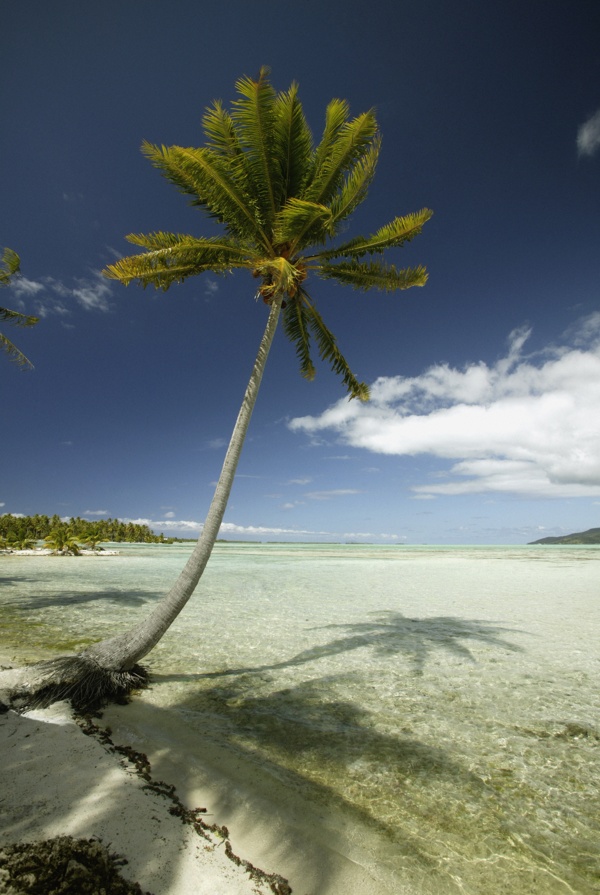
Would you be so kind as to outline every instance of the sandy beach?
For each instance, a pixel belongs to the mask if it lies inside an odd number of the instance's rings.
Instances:
[[[261,880],[258,872],[235,859],[235,844],[229,841],[226,830],[216,832],[208,828],[218,820],[201,812],[187,812],[187,822],[183,822],[181,806],[169,792],[169,787],[140,775],[135,754],[114,750],[113,746],[83,732],[66,703],[59,703],[47,709],[20,714],[10,711],[0,716],[0,750],[2,757],[2,783],[0,799],[0,851],[18,842],[32,842],[62,836],[84,839],[98,838],[113,853],[127,860],[119,869],[125,879],[139,883],[142,891],[160,895],[262,895],[275,891],[286,893],[286,883],[281,879]],[[11,888],[0,857],[0,891],[7,894],[17,890]],[[198,833],[193,824],[194,818],[200,822]]]

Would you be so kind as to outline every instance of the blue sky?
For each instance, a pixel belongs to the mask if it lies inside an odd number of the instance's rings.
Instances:
[[[26,373],[0,356],[2,408],[0,511],[146,520],[154,530],[191,537],[202,525],[268,310],[255,300],[251,276],[202,277],[161,294],[102,280],[101,269],[130,248],[124,235],[163,229],[205,235],[214,227],[150,166],[138,150],[142,141],[201,146],[200,115],[213,99],[233,100],[235,80],[268,64],[277,90],[299,81],[304,110],[318,139],[326,103],[334,96],[348,99],[353,115],[375,106],[384,140],[377,175],[368,198],[351,223],[351,234],[370,233],[396,216],[428,206],[436,212],[420,237],[390,258],[397,265],[426,264],[429,284],[395,296],[357,293],[326,282],[312,284],[311,294],[357,376],[373,385],[373,401],[363,406],[345,399],[340,381],[322,365],[313,383],[300,378],[292,345],[278,332],[225,519],[223,537],[269,540],[359,540],[389,543],[517,543],[600,525],[600,5],[594,0],[538,0],[383,2],[371,7],[355,0],[225,2],[211,5],[184,0],[106,0],[101,4],[37,1],[5,4],[0,72],[3,128],[0,137],[0,242],[21,254],[22,278],[2,294],[2,304],[41,316],[34,330],[3,329],[36,364]]]

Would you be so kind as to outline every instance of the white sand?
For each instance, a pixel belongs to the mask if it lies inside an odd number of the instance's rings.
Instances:
[[[75,722],[67,704],[60,703],[50,708],[19,715],[12,711],[0,716],[0,844],[5,846],[21,841],[33,841],[64,835],[80,838],[98,837],[110,851],[124,856],[128,862],[121,870],[123,876],[140,884],[142,889],[160,895],[265,895],[271,891],[267,883],[253,880],[245,869],[236,865],[226,856],[223,839],[212,833],[208,841],[168,811],[173,802],[145,787],[145,782],[121,756],[112,752],[93,737],[85,735]],[[219,819],[207,818],[208,824]]]

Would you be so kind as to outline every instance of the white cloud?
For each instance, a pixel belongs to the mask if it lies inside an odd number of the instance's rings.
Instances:
[[[171,511],[168,512],[164,514],[164,516],[165,519],[173,519],[175,515],[175,513]]]
[[[595,154],[600,147],[600,110],[598,110],[579,128],[577,136],[577,144],[579,155],[591,156]]]
[[[101,516],[108,515],[108,511],[106,510],[99,510],[93,511],[87,510],[82,514],[85,516]]]
[[[228,534],[251,535],[307,535],[330,536],[331,532],[322,531],[302,530],[287,528],[249,525],[245,526],[232,523],[222,523],[219,532],[221,536]],[[123,521],[148,525],[152,530],[175,531],[187,534],[199,534],[203,527],[203,522],[192,520],[178,520],[172,519],[155,521],[148,519],[126,519]]]
[[[328,535],[332,533],[324,531],[301,530],[285,528],[262,526],[242,526],[232,523],[222,523],[220,530],[220,534],[240,534],[263,535],[267,534],[274,535],[288,534],[297,535]]]
[[[332,490],[327,490],[308,492],[304,495],[307,497],[314,500],[328,500],[337,497],[358,494],[363,492],[356,489],[330,489]]]
[[[92,311],[96,310],[106,312],[110,310],[110,305],[108,300],[111,293],[111,287],[99,272],[93,271],[93,280],[85,279],[78,279],[76,288],[72,289],[72,294],[76,300],[85,310]]]
[[[276,527],[261,525],[241,525],[234,523],[227,522],[220,525],[219,536],[223,538],[232,535],[259,539],[270,535],[276,539],[281,536],[285,541],[330,539],[341,540],[363,540],[390,541],[405,540],[406,536],[387,533],[359,532],[345,532]],[[139,518],[135,519],[125,518],[123,522],[146,525],[156,533],[161,532],[187,538],[198,536],[203,527],[203,522],[192,520],[163,519],[154,521],[146,518]],[[288,508],[292,508],[297,504],[290,504]]]
[[[69,286],[61,281],[49,276],[42,277],[38,282],[18,275],[9,286],[11,293],[19,300],[34,300],[34,310],[36,315],[43,318],[53,315],[63,316],[72,313],[68,303],[74,301],[85,310],[106,312],[110,310],[109,298],[111,294],[111,286],[98,271],[91,271],[91,278],[79,278],[74,281],[75,286]]]
[[[219,289],[219,284],[215,281],[208,278],[205,282],[204,294],[210,297],[214,295]]]
[[[423,499],[434,495],[485,492],[507,492],[540,497],[600,496],[600,312],[581,321],[569,334],[570,345],[554,346],[534,356],[523,356],[523,347],[530,333],[524,328],[512,332],[507,356],[490,366],[482,361],[457,370],[445,364],[434,365],[418,377],[381,377],[372,385],[372,400],[366,404],[341,400],[318,416],[293,419],[289,425],[293,431],[311,434],[333,429],[344,444],[386,455],[427,455],[454,462],[443,476],[413,487],[414,495]]]
[[[18,298],[30,298],[35,296],[45,288],[43,284],[32,280],[30,280],[23,276],[18,276],[11,282],[10,286],[11,292]]]

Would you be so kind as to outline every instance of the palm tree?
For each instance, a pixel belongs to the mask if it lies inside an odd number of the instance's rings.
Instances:
[[[44,539],[46,546],[52,549],[54,555],[80,555],[78,540],[70,527],[62,527],[53,530]]]
[[[20,272],[20,258],[12,249],[5,248],[0,263],[0,287],[10,286],[11,280]],[[0,320],[5,320],[14,325],[26,327],[35,325],[39,321],[38,317],[31,316],[0,306]],[[0,333],[0,346],[18,366],[32,368],[33,364],[29,360],[7,337]]]
[[[90,533],[84,536],[83,536],[78,539],[82,545],[84,545],[90,549],[94,552],[98,552],[103,551],[103,548],[99,545],[103,539],[96,533]]]
[[[35,542],[31,538],[25,537],[16,537],[6,542],[8,547],[18,550],[30,550],[35,546]]]
[[[228,112],[219,100],[206,110],[202,123],[207,142],[203,148],[159,147],[145,142],[141,149],[154,166],[195,204],[224,226],[225,236],[203,237],[171,233],[131,234],[127,240],[146,250],[109,266],[104,274],[127,285],[133,281],[162,290],[208,270],[222,275],[236,269],[248,270],[257,281],[254,292],[270,307],[266,326],[207,517],[194,551],[172,589],[139,627],[93,645],[76,657],[56,661],[46,668],[63,686],[61,693],[81,698],[70,684],[79,678],[85,692],[132,687],[145,674],[137,663],[156,645],[193,593],[207,563],[220,528],[248,426],[280,315],[285,334],[294,344],[302,375],[311,380],[315,374],[310,345],[313,338],[319,355],[340,375],[350,397],[368,400],[368,386],[355,377],[306,288],[310,276],[330,279],[364,291],[374,288],[389,292],[425,285],[427,274],[423,267],[399,270],[381,260],[386,249],[402,246],[418,234],[432,213],[427,209],[394,220],[369,237],[358,236],[334,246],[332,240],[366,196],[380,152],[380,136],[373,110],[350,119],[347,102],[335,98],[327,105],[323,138],[315,148],[294,83],[287,92],[277,93],[269,82],[267,68],[256,79],[242,78],[237,84],[238,97]]]

